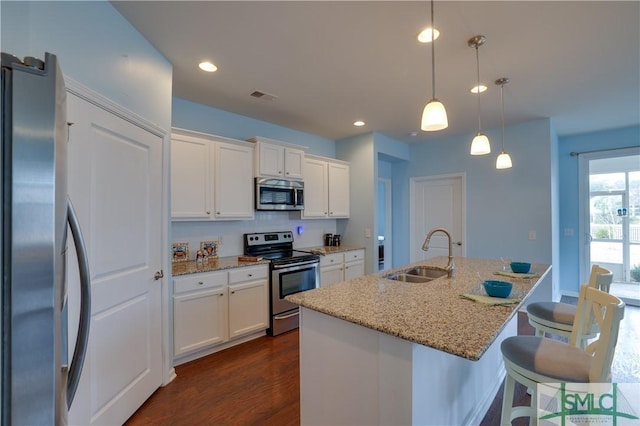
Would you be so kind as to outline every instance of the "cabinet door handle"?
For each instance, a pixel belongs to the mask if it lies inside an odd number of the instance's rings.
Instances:
[[[197,284],[201,286],[201,285],[205,284],[201,281],[200,280]]]
[[[252,277],[254,275],[250,273],[249,272],[248,277]]]
[[[220,293],[219,296],[224,296],[224,293]]]
[[[218,211],[217,210],[216,215],[220,215],[220,211]]]
[[[159,280],[164,277],[163,270],[159,270],[161,271],[157,271],[154,275],[154,280]]]
[[[209,215],[211,214],[211,211],[206,211],[206,214]]]
[[[232,291],[231,294],[235,294],[235,291]]]

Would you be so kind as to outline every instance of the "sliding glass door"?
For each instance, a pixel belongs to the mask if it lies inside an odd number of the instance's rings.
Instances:
[[[640,154],[635,151],[625,153],[618,151],[601,152],[584,155],[583,172],[588,183],[584,196],[588,201],[584,217],[588,217],[588,229],[586,230],[585,255],[582,269],[588,271],[594,263],[611,270],[614,275],[614,282],[610,292],[623,298],[629,303],[640,304]]]

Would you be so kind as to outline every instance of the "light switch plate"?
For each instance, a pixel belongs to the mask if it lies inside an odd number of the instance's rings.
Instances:
[[[530,230],[529,232],[528,239],[531,240],[536,240],[536,231],[534,230]]]

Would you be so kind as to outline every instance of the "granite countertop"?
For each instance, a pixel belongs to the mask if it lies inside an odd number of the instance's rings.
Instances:
[[[228,257],[210,258],[206,261],[202,263],[197,263],[195,260],[182,262],[176,262],[172,263],[172,275],[177,276],[205,272],[211,272],[220,270],[251,266],[263,264],[268,264],[269,260],[263,260],[256,262],[242,262],[238,261],[238,256],[230,256]]]
[[[507,277],[493,274],[502,268],[502,261],[467,258],[455,258],[456,268],[453,278],[442,277],[426,283],[414,283],[390,280],[382,277],[390,273],[399,272],[418,265],[445,266],[448,257],[437,257],[379,273],[368,275],[333,285],[287,296],[287,300],[305,307],[388,334],[472,360],[478,360],[522,304],[524,300],[550,270],[550,264],[533,264],[530,272],[540,274],[539,278],[527,279]],[[510,305],[489,306],[461,297],[464,293],[485,294],[478,273],[483,280],[494,279],[514,283],[510,298],[521,298],[521,302]]]
[[[325,255],[344,252],[356,250],[365,249],[365,247],[344,245],[339,246],[321,246],[298,249],[300,250],[312,252],[323,255]]]

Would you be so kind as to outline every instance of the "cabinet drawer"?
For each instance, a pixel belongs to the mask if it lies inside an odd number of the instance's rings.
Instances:
[[[344,261],[345,263],[354,261],[363,260],[364,258],[364,250],[355,250],[353,251],[345,252],[344,255]]]
[[[324,255],[326,256],[321,256],[320,262],[320,266],[322,267],[335,265],[339,265],[343,263],[343,254],[341,253],[333,253],[335,254]]]
[[[218,286],[225,286],[227,283],[227,271],[220,271],[220,272],[201,274],[197,274],[192,276],[174,279],[174,294],[182,293],[190,291],[210,288]]]
[[[262,265],[260,266],[239,268],[229,271],[229,284],[233,284],[243,282],[256,280],[261,279],[267,279],[268,275],[268,265]]]

